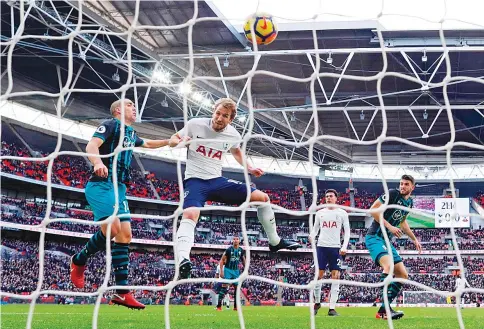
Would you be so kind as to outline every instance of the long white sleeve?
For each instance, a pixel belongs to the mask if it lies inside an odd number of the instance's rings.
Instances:
[[[349,243],[350,235],[350,230],[349,217],[347,213],[346,212],[343,218],[344,237],[343,245],[341,249],[346,251]]]
[[[315,219],[312,231],[311,230],[310,236],[313,241],[315,241],[315,238],[319,232],[320,228],[320,220],[319,216],[315,215]]]

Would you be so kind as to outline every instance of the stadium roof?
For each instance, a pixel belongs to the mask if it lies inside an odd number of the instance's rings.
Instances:
[[[443,25],[444,30],[482,29],[482,21],[480,13],[483,8],[483,4],[478,4],[471,0],[422,1],[418,0],[396,1],[368,0],[364,1],[354,0],[343,0],[331,2],[316,0],[306,0],[299,6],[294,6],[292,0],[247,0],[242,2],[218,0],[213,0],[206,3],[220,16],[225,17],[239,32],[243,32],[243,25],[246,18],[256,12],[269,13],[277,19],[279,31],[288,31],[311,30],[315,25],[317,30],[330,29],[379,28],[386,31],[405,30],[437,30],[441,28],[440,19],[445,18]],[[377,18],[380,13],[384,14],[378,20]]]
[[[369,144],[382,133],[383,123],[376,81],[356,81],[337,77],[343,74],[366,78],[383,70],[383,61],[378,38],[370,23],[368,27],[316,30],[322,72],[335,74],[315,81],[315,95],[318,111],[319,133],[363,141],[365,145],[325,139],[315,144],[313,161],[317,164],[332,162],[375,163],[377,143]],[[447,71],[438,31],[384,31],[383,36],[387,50],[388,70],[412,77],[413,81],[394,76],[385,76],[382,81],[382,91],[388,125],[387,136],[396,136],[427,146],[445,146],[451,139],[449,118],[446,110],[443,86],[426,86],[428,81],[435,83],[443,81]],[[127,80],[127,37],[106,34],[110,32],[125,32],[133,20],[136,10],[136,1],[86,1],[83,10],[82,30],[91,31],[74,37],[71,89],[102,89],[105,93],[75,92],[65,97],[61,113],[66,117],[94,124],[107,116],[107,108],[115,97],[105,91],[120,88]],[[136,99],[142,120],[136,128],[147,137],[167,137],[183,125],[183,94],[180,85],[189,73],[188,46],[188,27],[178,29],[139,29],[134,34],[131,51],[134,79],[129,83],[158,82],[156,87],[139,86],[129,89],[125,95]],[[194,78],[192,92],[188,92],[188,116],[211,115],[208,106],[215,99],[227,94],[240,102],[240,118],[234,122],[243,133],[248,120],[243,121],[248,105],[244,79],[222,81],[200,80],[201,77],[235,77],[247,73],[254,65],[254,53],[250,51],[244,38],[228,21],[210,20],[219,14],[213,4],[199,1],[198,16],[206,21],[196,23],[193,30]],[[59,86],[66,83],[68,66],[68,40],[51,40],[51,36],[66,36],[76,25],[78,16],[77,1],[37,1],[29,13],[23,34],[38,36],[19,40],[13,51],[13,92],[37,90],[59,93]],[[253,77],[251,91],[255,112],[254,133],[291,142],[306,141],[314,132],[309,82],[298,82],[260,74]],[[316,60],[311,30],[281,31],[274,43],[264,48],[257,68],[301,79],[312,77]],[[456,130],[455,141],[471,143],[482,147],[484,121],[482,84],[462,79],[448,84],[447,93]],[[483,51],[484,35],[483,30],[453,30],[445,32],[452,75],[482,79],[484,67]],[[138,24],[162,27],[185,23],[193,17],[195,4],[191,1],[139,1]],[[384,163],[442,164],[445,160],[445,151],[428,151],[396,141],[386,141],[382,145]],[[308,160],[308,147],[297,148],[273,141],[254,139],[248,143],[248,153],[280,158]],[[19,27],[18,2],[2,2],[2,42],[11,39],[11,14]],[[459,145],[452,151],[453,163],[481,163],[484,151]],[[53,113],[56,98],[35,95],[12,98],[28,105]],[[6,59],[2,56],[2,94],[7,88]],[[10,48],[2,45],[3,53]]]

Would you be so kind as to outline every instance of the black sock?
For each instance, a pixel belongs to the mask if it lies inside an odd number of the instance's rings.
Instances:
[[[397,282],[393,282],[389,285],[388,290],[388,299],[390,304],[391,304],[393,300],[397,297],[402,287],[402,283]]]
[[[227,292],[227,287],[222,286],[219,291],[218,294],[218,302],[217,307],[221,307],[222,305],[223,300]]]
[[[103,231],[99,231],[93,234],[82,250],[73,257],[73,263],[76,265],[80,265],[82,266],[86,264],[88,257],[98,252],[106,249],[106,238],[102,232]]]
[[[129,255],[128,246],[130,245],[126,243],[113,243],[112,248],[112,265],[115,277],[116,285],[121,286],[127,286],[128,284]],[[122,294],[128,293],[130,290],[117,289],[117,293]]]
[[[382,285],[381,292],[381,296],[380,294],[381,299],[380,299],[382,304],[378,312],[385,312],[384,296],[383,289],[384,288]],[[386,273],[381,273],[380,278],[380,282],[382,282],[387,278],[388,274]]]

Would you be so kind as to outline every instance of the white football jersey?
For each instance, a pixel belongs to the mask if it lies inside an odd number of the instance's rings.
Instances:
[[[222,176],[222,165],[225,158],[225,153],[235,147],[239,147],[242,138],[239,132],[229,124],[222,132],[217,132],[212,129],[211,118],[196,118],[190,120],[184,128],[178,132],[179,137],[189,136],[192,140],[188,147],[185,175],[185,179],[194,178],[204,179],[205,180],[220,177]],[[206,139],[211,139],[217,141],[203,141]]]
[[[219,262],[216,268],[216,274],[220,274],[220,264]]]
[[[461,277],[457,277],[456,280],[456,285],[455,287],[456,289],[460,287],[461,284],[464,287],[462,288],[469,287],[470,287],[469,284],[465,278],[463,281]]]
[[[332,209],[325,208],[317,211],[315,221],[312,231],[310,235],[313,240],[316,237],[319,231],[319,238],[317,242],[317,246],[324,247],[340,248],[347,251],[350,235],[350,229],[349,218],[347,212],[340,208]],[[343,246],[341,246],[340,236],[342,227],[344,227],[344,239]]]

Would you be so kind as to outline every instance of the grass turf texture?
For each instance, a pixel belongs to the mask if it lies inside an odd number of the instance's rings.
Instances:
[[[170,310],[171,318],[171,328],[182,329],[195,329],[208,328],[233,329],[240,328],[237,312],[224,308],[223,312],[216,312],[212,306],[171,306]],[[251,306],[243,308],[246,328],[263,329],[285,329],[310,328],[310,319],[308,307],[261,307]],[[78,329],[91,328],[93,305],[38,305],[35,309],[32,329]],[[135,311],[116,306],[101,305],[98,328],[108,329],[141,328],[145,329],[158,328],[164,328],[164,306],[148,306],[144,311]],[[417,329],[450,329],[459,328],[456,312],[455,308],[401,308],[405,313],[404,318],[394,322],[394,328]],[[327,317],[327,309],[321,308],[316,318],[316,328],[347,329],[359,329],[388,328],[387,320],[379,320],[374,318],[377,308],[339,308],[340,317]],[[12,329],[25,328],[28,311],[28,305],[1,305],[1,329]],[[484,318],[484,309],[462,309],[464,322],[466,329],[476,329],[483,328]]]

